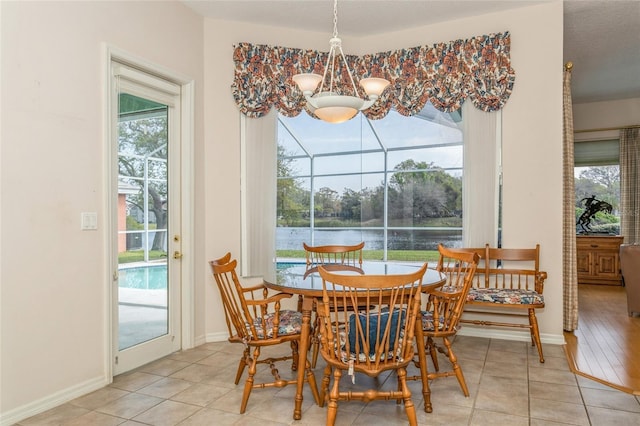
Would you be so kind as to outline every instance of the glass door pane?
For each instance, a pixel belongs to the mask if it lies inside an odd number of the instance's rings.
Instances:
[[[167,252],[168,218],[167,202],[168,198],[168,106],[160,103],[121,91],[118,96],[119,105],[118,118],[118,311],[119,322],[118,349],[123,350],[169,333],[169,302]]]

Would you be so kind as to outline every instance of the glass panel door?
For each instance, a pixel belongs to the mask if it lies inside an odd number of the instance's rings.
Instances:
[[[167,218],[165,204],[168,197],[167,148],[168,106],[126,93],[119,93],[118,133],[118,268],[119,274],[118,297],[119,324],[118,349],[123,350],[168,333]]]
[[[114,375],[123,372],[166,355],[180,348],[180,320],[179,287],[180,251],[175,248],[179,240],[179,211],[174,200],[180,200],[179,186],[171,182],[179,178],[176,168],[180,166],[175,156],[179,156],[179,125],[178,117],[179,87],[165,81],[121,65],[114,66],[117,109],[116,129],[117,169],[117,231],[117,270],[114,275],[117,286],[117,307],[114,313]]]

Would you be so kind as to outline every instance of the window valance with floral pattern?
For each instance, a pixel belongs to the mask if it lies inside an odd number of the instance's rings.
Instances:
[[[516,74],[510,63],[510,33],[506,32],[475,37],[468,39],[366,55],[362,56],[347,55],[347,60],[355,78],[378,77],[387,78],[391,83],[374,106],[362,112],[370,119],[378,119],[384,117],[392,107],[405,116],[411,116],[422,110],[428,100],[442,112],[451,112],[459,109],[467,97],[478,108],[486,112],[497,111],[505,105],[512,91]],[[235,73],[232,88],[233,97],[241,112],[250,117],[260,117],[266,115],[273,106],[285,116],[296,117],[306,106],[304,97],[291,78],[295,74],[313,72],[322,76],[328,52],[243,43],[234,48]],[[337,92],[354,95],[353,88],[341,60],[334,73],[338,81]]]

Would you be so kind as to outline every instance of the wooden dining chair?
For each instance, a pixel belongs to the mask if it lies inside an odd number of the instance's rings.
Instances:
[[[303,246],[305,253],[307,268],[311,268],[327,264],[338,264],[362,267],[362,253],[365,243],[363,242],[353,245],[334,245],[310,246],[303,242]]]
[[[420,376],[411,376],[409,380],[421,379],[423,387],[424,408],[426,412],[432,412],[432,407],[428,380],[443,377],[456,376],[464,395],[469,397],[469,392],[460,366],[451,344],[451,338],[456,335],[466,299],[470,289],[479,260],[478,253],[450,250],[439,244],[438,249],[440,255],[436,269],[446,276],[446,282],[440,289],[432,290],[428,296],[425,310],[421,311],[421,329],[417,330],[417,336],[422,335],[423,341],[417,344],[417,357],[414,362],[420,370]],[[438,351],[443,353],[448,359],[452,366],[451,370],[441,371],[437,356]],[[428,372],[426,353],[429,353],[434,366],[434,372]],[[442,338],[443,346],[439,346],[435,341]]]
[[[348,268],[357,268],[362,270],[362,253],[365,243],[361,242],[353,245],[334,245],[310,246],[303,242],[303,247],[305,251],[307,270],[308,273],[316,272],[319,265],[339,265]],[[317,323],[317,315],[316,317],[316,325],[312,334],[311,345],[312,353],[311,364],[312,368],[316,368],[319,350],[319,338]]]
[[[365,275],[330,272],[322,266],[318,267],[323,283],[323,296],[317,307],[320,336],[320,354],[326,362],[321,388],[320,397],[322,405],[328,401],[327,425],[333,425],[336,421],[338,401],[359,400],[365,402],[376,400],[402,400],[410,425],[417,425],[416,412],[406,380],[406,367],[413,359],[415,325],[420,313],[421,287],[427,264],[409,274],[387,275]],[[359,390],[341,388],[341,379],[344,372],[353,383],[357,382],[356,374],[361,373],[374,378],[391,369],[397,373],[398,385],[396,390],[369,389]],[[358,313],[339,308],[343,306],[360,306]],[[329,391],[332,372],[333,383]]]
[[[248,400],[253,389],[273,387],[281,388],[297,382],[296,378],[289,380],[282,378],[275,366],[276,362],[292,360],[291,370],[295,371],[299,368],[306,368],[306,378],[316,401],[320,405],[319,395],[314,374],[308,361],[302,366],[298,366],[299,353],[298,352],[301,336],[302,314],[296,311],[280,309],[281,300],[292,297],[292,295],[283,293],[269,294],[268,288],[263,284],[246,287],[242,286],[236,273],[237,260],[230,260],[230,254],[209,262],[222,300],[230,342],[242,344],[244,348],[238,367],[235,379],[236,386],[248,365],[248,375],[245,381],[240,410],[241,414],[245,412]],[[260,359],[261,348],[278,345],[288,343],[291,347],[291,355],[281,357]],[[260,364],[269,364],[274,380],[270,382],[255,383],[256,368]]]

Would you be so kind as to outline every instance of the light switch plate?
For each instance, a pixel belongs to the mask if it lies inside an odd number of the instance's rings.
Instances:
[[[97,213],[95,212],[82,212],[81,215],[81,229],[84,230],[96,230],[98,229],[97,222]]]

